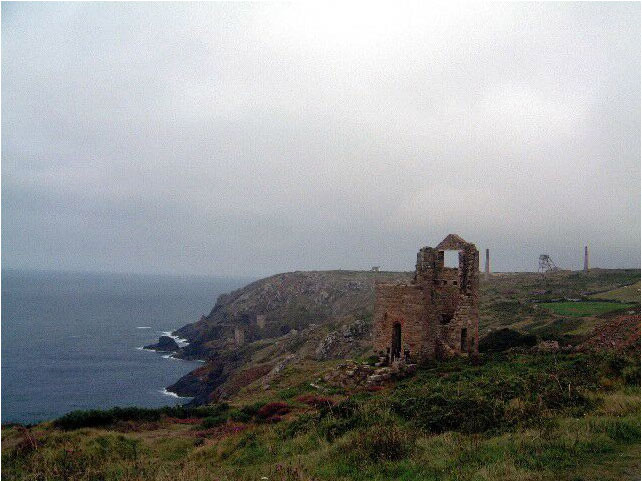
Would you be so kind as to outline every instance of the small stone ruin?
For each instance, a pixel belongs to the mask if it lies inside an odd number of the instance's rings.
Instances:
[[[416,270],[412,282],[393,284],[377,283],[375,287],[376,298],[374,312],[374,351],[380,358],[380,365],[406,365],[455,356],[477,355],[478,351],[479,295],[479,253],[475,245],[467,242],[456,234],[449,234],[436,248],[428,247],[421,248],[417,256]],[[447,251],[458,251],[458,267],[445,267],[445,255]]]

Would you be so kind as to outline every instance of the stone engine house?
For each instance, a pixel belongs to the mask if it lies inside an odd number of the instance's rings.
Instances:
[[[374,313],[374,351],[389,363],[399,360],[411,363],[466,354],[478,354],[479,290],[479,253],[475,245],[467,242],[458,235],[450,234],[436,248],[424,247],[418,252],[415,276],[410,284],[391,284],[377,283],[375,287],[376,298]],[[445,267],[445,255],[446,251],[458,251],[458,267]]]

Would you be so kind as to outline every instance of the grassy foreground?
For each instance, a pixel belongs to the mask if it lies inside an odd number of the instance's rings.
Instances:
[[[414,376],[387,387],[361,391],[329,390],[323,393],[303,384],[276,399],[215,405],[194,410],[129,410],[80,412],[29,428],[18,426],[2,427],[2,479],[497,479],[640,479],[640,355],[602,354],[519,354],[487,355],[478,366],[462,359],[425,367]]]

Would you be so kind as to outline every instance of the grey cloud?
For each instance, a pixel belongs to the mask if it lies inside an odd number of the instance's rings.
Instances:
[[[640,265],[640,6],[635,4],[435,4],[397,3],[368,5],[253,3],[173,4],[2,4],[2,255],[4,266],[172,273],[260,275],[295,269],[366,268],[373,264],[388,269],[412,269],[415,250],[455,231],[482,248],[491,247],[495,270],[536,269],[537,255],[546,251],[562,266],[581,268],[583,244],[590,244],[594,266],[627,267]]]

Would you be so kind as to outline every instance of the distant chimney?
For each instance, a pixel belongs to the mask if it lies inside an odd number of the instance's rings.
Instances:
[[[489,279],[490,275],[490,263],[489,254],[489,250],[487,247],[486,251],[485,264],[485,278],[488,279]]]
[[[584,272],[587,273],[589,272],[589,255],[588,246],[585,246],[584,251]]]

